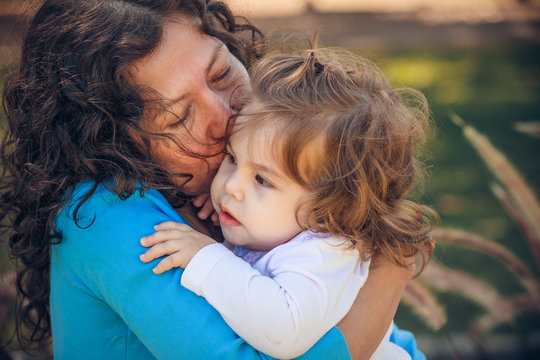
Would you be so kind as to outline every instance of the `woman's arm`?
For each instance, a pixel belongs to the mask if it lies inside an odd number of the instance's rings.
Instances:
[[[151,234],[153,226],[164,221],[183,221],[157,191],[149,191],[142,199],[137,193],[126,200],[120,200],[105,191],[98,191],[81,208],[82,228],[76,227],[68,210],[58,219],[63,236],[63,242],[53,248],[54,283],[51,308],[56,327],[55,352],[59,357],[71,351],[86,351],[97,347],[102,349],[100,354],[107,351],[107,346],[114,346],[116,350],[141,353],[149,351],[158,359],[259,359],[267,357],[250,346],[229,328],[218,313],[202,298],[180,286],[181,269],[158,276],[152,273],[152,265],[139,262],[139,255],[145,250],[139,243],[140,237]],[[338,329],[333,329],[302,359],[348,359],[349,355],[345,341]],[[68,328],[74,331],[63,331]]]
[[[393,264],[379,256],[372,261],[368,278],[358,295],[351,309],[344,319],[338,323],[338,327],[345,337],[353,360],[360,360],[369,359],[383,338],[388,329],[397,309],[401,295],[407,283],[412,277],[414,273],[414,267],[406,268]]]

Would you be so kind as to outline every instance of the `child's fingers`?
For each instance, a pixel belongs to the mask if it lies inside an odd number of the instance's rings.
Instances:
[[[141,238],[140,240],[141,246],[148,247],[171,240],[177,239],[181,239],[185,232],[178,230],[160,230],[155,233],[151,235]]]
[[[165,230],[173,230],[173,229],[186,231],[187,230],[192,230],[192,229],[189,225],[172,221],[168,221],[161,223],[154,226],[154,230],[158,231]]]
[[[172,254],[180,250],[180,246],[179,241],[169,240],[164,242],[156,244],[151,247],[144,253],[140,257],[141,261],[148,262],[160,257],[167,255]]]
[[[185,268],[184,258],[183,260],[182,252],[176,252],[169,256],[168,256],[159,262],[153,270],[154,274],[160,274],[175,267],[178,267]]]

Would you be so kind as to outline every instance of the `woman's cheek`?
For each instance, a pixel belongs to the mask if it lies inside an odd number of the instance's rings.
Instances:
[[[249,79],[247,72],[243,66],[238,62],[238,68],[235,70],[239,73],[236,77],[236,81],[233,82],[231,86],[231,97],[230,95],[231,103],[231,108],[237,112],[241,110],[246,100],[246,96],[251,90]]]

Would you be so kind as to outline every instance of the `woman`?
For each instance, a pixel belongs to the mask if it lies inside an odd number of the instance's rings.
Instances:
[[[238,99],[248,82],[246,68],[261,54],[261,34],[249,24],[238,25],[227,7],[220,2],[196,0],[47,0],[38,11],[25,38],[20,69],[5,85],[4,102],[10,125],[1,149],[4,169],[1,215],[13,233],[10,239],[10,253],[18,262],[18,289],[23,298],[19,320],[31,327],[30,341],[46,340],[51,334],[56,358],[135,358],[246,359],[263,357],[230,330],[213,307],[179,285],[181,270],[155,277],[151,265],[140,262],[140,237],[153,233],[153,225],[166,221],[188,222],[199,231],[211,231],[213,227],[199,220],[191,199],[208,193],[210,183],[223,156],[222,152],[227,120],[238,109]],[[379,260],[349,315],[309,351],[303,358],[347,358],[350,354],[356,359],[368,358],[387,330],[410,272]],[[208,216],[208,207],[203,207],[201,218]]]

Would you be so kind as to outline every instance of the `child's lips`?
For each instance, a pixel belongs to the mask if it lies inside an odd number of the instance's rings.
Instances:
[[[228,211],[222,208],[222,210],[219,214],[219,219],[221,224],[227,226],[240,226],[241,224],[238,220],[231,215]]]

